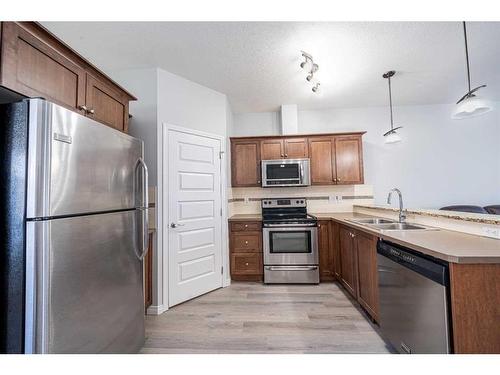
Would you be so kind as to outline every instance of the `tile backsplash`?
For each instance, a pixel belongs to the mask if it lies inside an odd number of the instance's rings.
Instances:
[[[370,185],[333,185],[329,186],[290,187],[284,188],[232,188],[228,190],[228,212],[229,216],[236,214],[257,214],[261,212],[261,199],[266,198],[291,197],[304,197],[307,199],[308,211],[312,213],[343,212],[349,212],[353,211],[353,205],[373,204],[373,187]]]

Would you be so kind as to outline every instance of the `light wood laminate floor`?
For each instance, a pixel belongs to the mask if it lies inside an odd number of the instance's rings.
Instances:
[[[159,316],[146,316],[146,341],[141,353],[389,353],[384,342],[377,333],[377,329],[353,303],[341,287],[334,283],[323,283],[319,285],[264,285],[257,283],[233,282],[230,287],[217,290],[172,308]]]

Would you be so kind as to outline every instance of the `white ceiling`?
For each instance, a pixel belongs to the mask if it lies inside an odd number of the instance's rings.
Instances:
[[[327,108],[377,106],[388,104],[387,83],[381,76],[386,70],[395,69],[398,73],[393,80],[393,98],[396,105],[453,103],[466,92],[465,59],[462,24],[458,22],[338,22],[324,23],[312,22],[110,22],[43,22],[42,24],[96,65],[111,75],[114,70],[145,67],[159,67],[227,95],[235,113],[276,110],[281,104],[298,104],[300,110]],[[494,101],[500,99],[500,23],[496,22],[468,23],[468,36],[472,81],[472,85],[487,84],[481,93]],[[317,77],[321,82],[321,94],[312,94],[311,85],[305,79],[306,73],[298,66],[301,60],[300,49],[311,53],[320,67]]]

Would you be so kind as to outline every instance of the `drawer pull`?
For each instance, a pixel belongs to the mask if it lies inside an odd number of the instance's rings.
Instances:
[[[245,244],[248,245],[248,241],[245,241]]]
[[[248,225],[246,224],[243,226],[246,228],[248,228]]]
[[[250,264],[247,262],[244,264],[247,266]]]

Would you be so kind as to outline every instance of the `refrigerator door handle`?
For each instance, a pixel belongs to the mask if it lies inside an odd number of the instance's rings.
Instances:
[[[142,167],[143,171],[141,189],[141,197],[142,201],[138,209],[141,215],[142,229],[141,227],[142,233],[140,233],[141,243],[140,255],[137,257],[141,260],[146,256],[148,249],[148,231],[149,225],[148,208],[149,204],[148,189],[148,169],[143,159],[139,157],[138,162],[141,167]]]

